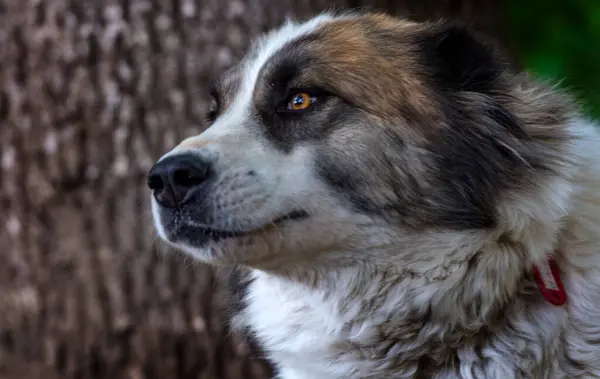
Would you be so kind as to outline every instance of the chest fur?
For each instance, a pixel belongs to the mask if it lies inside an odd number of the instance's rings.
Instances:
[[[564,314],[549,311],[543,318],[544,330],[540,329],[531,308],[519,303],[509,313],[510,317],[495,324],[473,330],[462,328],[452,328],[439,322],[430,314],[420,314],[410,310],[414,302],[398,293],[386,294],[379,293],[376,298],[363,297],[352,301],[336,296],[263,276],[257,274],[248,284],[243,301],[245,305],[236,316],[237,324],[248,329],[275,365],[283,372],[281,379],[320,378],[439,378],[509,378],[544,377],[561,378],[564,365],[564,340],[561,335]]]
[[[241,326],[247,329],[277,367],[287,373],[294,372],[293,377],[304,378],[353,378],[358,366],[361,372],[373,363],[369,360],[362,359],[359,354],[352,354],[352,340],[365,339],[361,334],[371,333],[376,329],[365,320],[362,332],[354,329],[355,320],[348,320],[348,312],[358,315],[361,310],[343,309],[344,305],[318,291],[311,292],[300,286],[296,286],[258,276],[248,283],[242,302],[244,304],[236,318]],[[286,374],[285,379],[292,375]]]

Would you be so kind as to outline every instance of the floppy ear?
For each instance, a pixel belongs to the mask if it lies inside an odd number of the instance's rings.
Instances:
[[[428,74],[433,79],[433,83],[439,90],[481,92],[486,93],[497,87],[499,77],[508,67],[508,61],[500,55],[495,46],[488,40],[465,25],[454,22],[441,22],[433,25],[424,31],[419,43]]]

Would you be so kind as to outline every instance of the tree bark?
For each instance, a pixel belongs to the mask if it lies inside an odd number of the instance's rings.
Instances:
[[[224,323],[222,274],[160,247],[152,230],[144,176],[154,160],[184,137],[201,132],[207,101],[206,88],[212,79],[235,61],[248,45],[249,39],[282,22],[287,15],[305,18],[332,5],[343,8],[371,6],[418,19],[435,18],[441,15],[472,21],[476,28],[505,41],[502,5],[492,0],[335,1],[315,0],[0,0],[0,246],[5,247],[0,257],[0,378],[15,379],[55,378],[160,379],[267,378],[270,372],[267,364],[249,353],[248,347],[228,331]]]

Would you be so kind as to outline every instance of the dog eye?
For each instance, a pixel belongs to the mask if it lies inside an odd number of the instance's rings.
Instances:
[[[218,104],[217,100],[213,97],[211,100],[211,101],[208,112],[217,112],[218,110]]]
[[[312,96],[305,92],[300,92],[293,95],[289,100],[287,105],[287,109],[293,111],[298,111],[305,110],[311,107],[314,102],[316,101],[316,97]]]
[[[219,110],[219,104],[216,98],[212,97],[210,105],[206,114],[206,118],[208,122],[214,122],[218,114]]]

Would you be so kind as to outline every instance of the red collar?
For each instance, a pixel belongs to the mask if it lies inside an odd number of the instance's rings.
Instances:
[[[533,270],[534,278],[543,296],[551,303],[557,306],[565,304],[567,297],[556,262],[553,258],[550,258],[543,264],[533,266]]]

